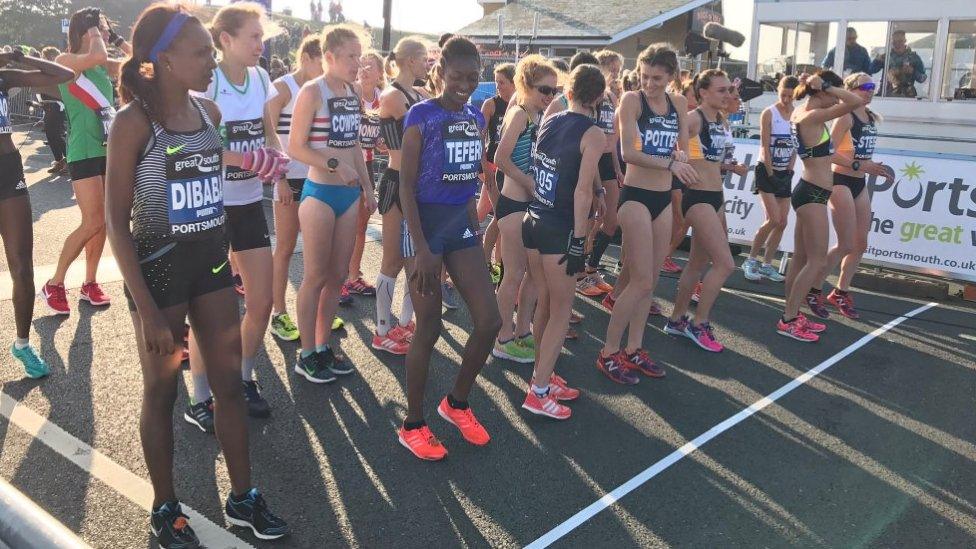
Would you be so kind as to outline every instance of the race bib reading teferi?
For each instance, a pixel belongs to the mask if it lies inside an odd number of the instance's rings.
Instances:
[[[442,133],[444,148],[444,164],[442,181],[446,183],[469,183],[478,179],[478,171],[483,152],[480,131],[476,122],[469,120],[445,121],[442,127]]]
[[[166,154],[166,177],[168,189],[168,213],[172,236],[178,240],[190,240],[209,230],[221,227],[224,222],[224,215],[221,172],[222,166],[222,149],[214,149],[203,152]]]
[[[222,132],[225,146],[228,150],[241,153],[255,151],[261,148],[265,143],[264,123],[261,117],[249,120],[237,121],[229,121],[222,125]],[[227,182],[236,181],[243,181],[258,177],[255,172],[247,170],[234,166],[226,166],[226,178]]]
[[[330,129],[327,143],[330,148],[348,148],[353,147],[359,142],[361,119],[361,112],[359,99],[355,97],[334,97],[327,100],[330,114]]]

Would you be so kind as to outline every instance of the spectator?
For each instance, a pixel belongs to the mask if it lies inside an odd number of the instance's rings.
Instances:
[[[44,114],[44,128],[45,136],[54,158],[54,162],[47,172],[59,174],[67,173],[66,150],[66,122],[63,103],[61,101],[61,94],[57,86],[37,88]],[[56,47],[45,47],[42,52],[43,59],[53,62],[61,53]]]
[[[883,70],[882,79],[886,97],[917,97],[915,82],[922,83],[927,79],[924,64],[919,55],[908,46],[905,30],[895,30],[891,37],[891,49],[887,55],[883,54],[879,56],[872,62],[870,73],[873,74]]]
[[[867,50],[861,45],[857,43],[857,31],[852,27],[848,27],[846,31],[846,50],[843,71],[845,74],[858,72],[863,72],[870,73],[871,64],[871,60]],[[835,48],[831,48],[822,63],[824,69],[833,70],[835,58]]]

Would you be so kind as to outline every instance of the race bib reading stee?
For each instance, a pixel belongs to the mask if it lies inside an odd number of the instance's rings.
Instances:
[[[597,125],[607,134],[612,134],[614,131],[614,118],[615,114],[613,106],[610,102],[605,100],[599,104],[597,115]]]
[[[353,147],[359,142],[361,119],[360,103],[358,97],[334,97],[327,100],[330,114],[330,129],[327,143],[330,148],[348,148]]]
[[[214,149],[203,152],[166,154],[166,177],[168,189],[168,212],[171,234],[178,239],[187,238],[224,225],[224,217],[221,170],[222,166],[222,149]]]
[[[854,145],[854,158],[858,160],[870,160],[873,156],[875,150],[877,138],[877,130],[875,124],[864,124],[862,128],[860,137]]]
[[[264,123],[261,117],[249,120],[237,121],[229,121],[221,126],[225,146],[228,150],[241,153],[254,151],[260,149],[265,143]],[[232,166],[226,166],[226,181],[243,181],[257,177],[257,173]]]
[[[558,177],[559,157],[551,157],[542,152],[537,150],[535,154],[533,167],[535,183],[535,189],[534,194],[536,200],[547,207],[552,208],[555,204],[556,187],[558,183]]]
[[[480,133],[477,123],[471,119],[465,120],[445,121],[442,127],[442,133],[444,148],[444,164],[442,180],[446,183],[467,183],[472,182],[478,178],[478,170],[482,156],[482,142]]]

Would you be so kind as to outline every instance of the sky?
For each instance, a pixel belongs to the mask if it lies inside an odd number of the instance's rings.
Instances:
[[[392,9],[392,24],[394,28],[415,32],[422,32],[436,34],[457,29],[481,18],[483,11],[477,0],[393,0]],[[358,23],[366,21],[373,27],[380,27],[383,23],[382,12],[383,0],[343,0],[343,11],[347,20]],[[308,0],[272,0],[275,12],[290,6],[296,16],[308,18],[310,14]],[[326,20],[329,0],[322,0]]]

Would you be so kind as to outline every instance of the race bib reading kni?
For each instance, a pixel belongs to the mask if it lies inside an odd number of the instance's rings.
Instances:
[[[551,157],[542,152],[537,150],[535,154],[533,167],[535,183],[535,187],[534,196],[537,201],[547,207],[551,208],[555,206],[556,192],[556,188],[558,184],[558,177],[559,157]]]
[[[442,133],[444,148],[444,164],[442,180],[446,183],[469,183],[478,179],[478,171],[482,155],[482,142],[479,128],[475,120],[461,120],[459,121],[445,121],[442,127]]]
[[[771,136],[772,166],[774,170],[783,170],[788,168],[792,156],[795,149],[794,144],[793,136]]]
[[[330,148],[348,148],[353,147],[359,142],[361,119],[362,118],[359,99],[355,97],[334,97],[327,100],[330,114],[330,129],[327,143]]]
[[[168,212],[171,234],[177,239],[192,239],[209,230],[221,227],[224,222],[224,215],[221,174],[223,153],[221,149],[213,149],[204,152],[188,153],[179,153],[166,156],[166,176],[168,191]]]
[[[224,143],[228,150],[241,153],[254,151],[260,149],[265,143],[265,136],[263,119],[257,118],[249,120],[227,122],[222,126]],[[226,166],[226,181],[243,181],[257,177],[255,172],[247,170],[234,166]]]

